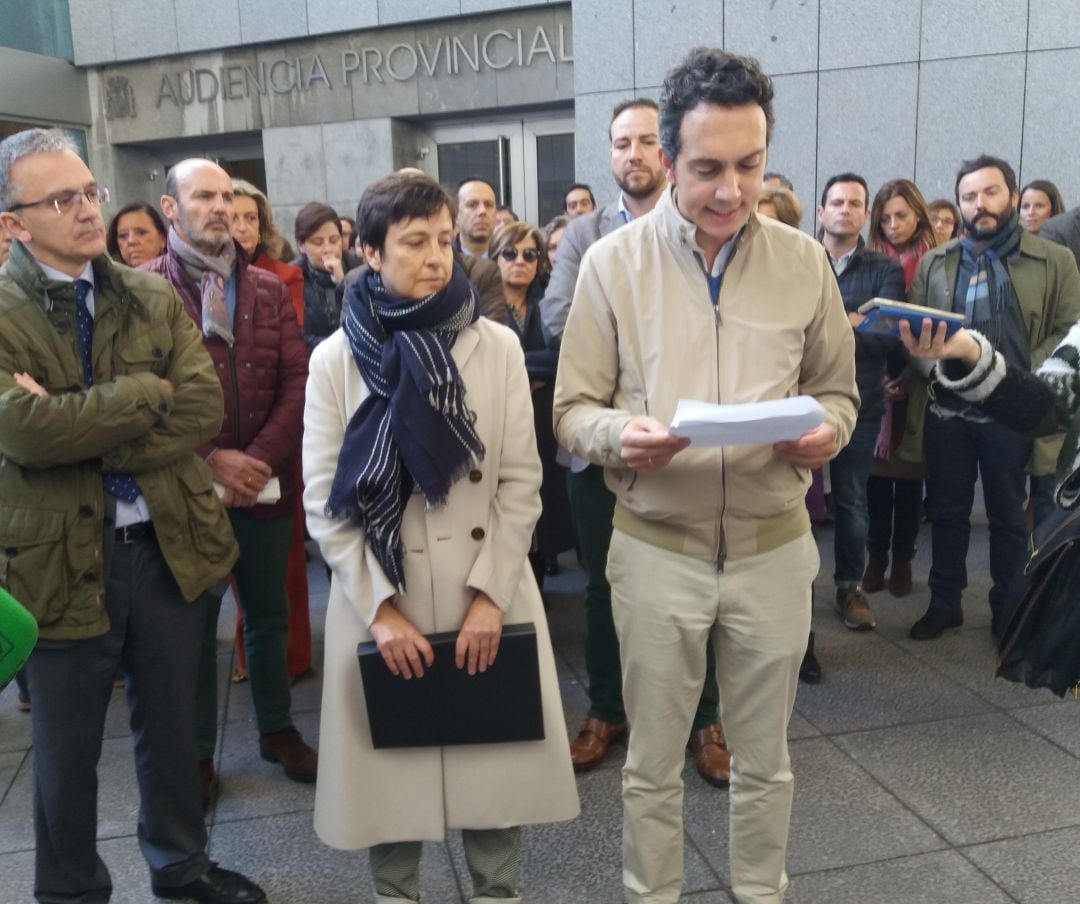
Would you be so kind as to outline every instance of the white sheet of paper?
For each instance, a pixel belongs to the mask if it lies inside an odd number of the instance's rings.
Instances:
[[[257,502],[261,504],[272,503],[278,502],[281,498],[281,494],[279,478],[275,476],[270,478],[258,497]],[[215,480],[214,485],[215,491],[219,498],[224,497],[225,487]]]
[[[820,425],[825,420],[825,410],[812,396],[801,396],[754,403],[720,405],[701,401],[684,399],[679,401],[670,429],[673,435],[690,438],[692,447],[712,447],[751,444],[765,444],[796,439],[806,432]]]

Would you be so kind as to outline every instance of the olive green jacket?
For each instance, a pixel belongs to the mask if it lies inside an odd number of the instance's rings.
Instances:
[[[172,287],[160,277],[115,264],[104,254],[93,261],[96,285],[93,348],[94,384],[86,389],[77,343],[73,283],[49,280],[20,242],[13,242],[9,261],[0,271],[0,584],[33,613],[44,639],[80,639],[104,634],[110,626],[103,605],[105,578],[102,560],[104,498],[101,471],[125,471],[134,477],[148,505],[161,551],[185,598],[192,601],[228,574],[239,552],[225,511],[213,489],[212,472],[193,449],[217,433],[224,414],[220,385],[199,333]],[[49,393],[45,398],[22,390],[12,377],[27,372]]]
[[[1019,257],[1007,265],[1028,333],[1031,371],[1035,371],[1063,339],[1071,326],[1080,319],[1080,273],[1070,250],[1042,239],[1025,230],[1021,236]],[[956,241],[927,252],[922,259],[908,295],[909,303],[952,310],[961,250]],[[1028,470],[1035,475],[1053,474],[1058,452],[1061,446],[1061,436],[1038,439]]]

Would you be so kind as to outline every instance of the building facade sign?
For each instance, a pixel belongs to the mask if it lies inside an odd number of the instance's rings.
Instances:
[[[195,103],[210,103],[218,99],[239,100],[258,95],[306,92],[320,88],[330,91],[350,87],[354,78],[371,85],[414,80],[421,70],[431,77],[439,76],[454,77],[466,69],[478,74],[485,70],[493,72],[513,67],[531,68],[538,56],[553,63],[573,63],[566,23],[559,22],[554,36],[542,25],[536,26],[529,35],[522,27],[511,30],[498,28],[481,35],[475,31],[470,35],[443,35],[432,45],[424,41],[395,43],[385,51],[378,46],[364,46],[358,49],[344,49],[328,67],[320,53],[307,57],[284,57],[260,61],[254,70],[250,65],[233,63],[215,69],[197,68],[162,73],[156,106],[166,102],[177,106]]]
[[[99,70],[97,82],[111,142],[117,143],[389,116],[412,116],[573,100],[571,19],[569,6],[487,16],[457,18],[451,21],[343,35],[112,66]]]

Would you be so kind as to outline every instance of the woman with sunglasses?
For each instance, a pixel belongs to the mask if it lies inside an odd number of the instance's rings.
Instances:
[[[555,574],[558,570],[557,555],[575,545],[563,470],[556,460],[558,446],[552,427],[552,406],[558,351],[548,347],[538,305],[545,292],[550,271],[544,238],[540,230],[526,222],[513,222],[498,228],[491,239],[488,254],[499,266],[509,326],[517,335],[525,354],[526,369],[531,383],[537,443],[543,469],[541,495],[543,510],[536,532],[536,544],[529,558],[539,583],[542,587],[544,574]]]
[[[333,571],[327,615],[319,765],[313,822],[320,839],[337,850],[367,849],[378,902],[419,902],[421,840],[444,841],[448,829],[460,830],[473,884],[472,902],[517,902],[522,825],[573,819],[579,809],[554,661],[541,599],[525,558],[539,511],[539,476],[521,351],[511,334],[479,313],[477,292],[453,258],[453,203],[442,187],[424,175],[393,174],[368,185],[359,203],[357,225],[367,266],[347,290],[345,324],[317,347],[311,357],[304,423],[305,504],[310,532]],[[374,640],[388,668],[400,680],[443,681],[442,674],[427,672],[437,656],[425,635],[437,631],[457,631],[453,666],[473,677],[512,653],[499,647],[503,626],[530,621],[535,625],[545,737],[538,741],[374,749],[357,655],[358,642]]]

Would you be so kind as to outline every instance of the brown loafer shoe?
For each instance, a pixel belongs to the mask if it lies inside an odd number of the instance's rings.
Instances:
[[[281,764],[287,777],[298,782],[311,783],[316,781],[318,757],[317,751],[305,743],[295,727],[291,726],[276,732],[261,734],[259,744],[260,754],[264,760]]]
[[[730,758],[720,724],[714,724],[692,733],[689,740],[688,747],[694,756],[697,772],[707,783],[719,788],[728,788],[730,776]]]
[[[612,723],[593,717],[588,717],[582,724],[579,734],[570,744],[571,760],[575,771],[580,772],[587,771],[602,762],[606,755],[608,748],[613,741],[626,733],[627,727],[626,723]]]
[[[861,582],[864,593],[876,593],[885,587],[885,573],[889,563],[889,556],[870,552],[868,556],[867,563]]]
[[[888,590],[893,597],[903,597],[909,595],[913,590],[912,575],[912,565],[911,560],[894,559],[888,582]]]

